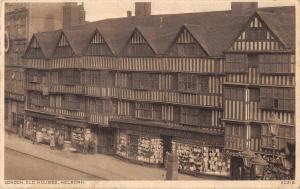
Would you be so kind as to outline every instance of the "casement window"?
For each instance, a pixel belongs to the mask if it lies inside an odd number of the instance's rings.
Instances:
[[[182,107],[181,110],[181,118],[180,122],[183,124],[196,126],[205,127],[211,127],[211,111],[209,110],[204,110],[197,108]]]
[[[68,70],[64,70],[60,72],[59,73],[59,81],[63,84],[67,85],[71,85],[80,84],[81,80],[81,75],[79,70],[75,70],[69,69]]]
[[[32,93],[30,93],[29,98],[30,98],[29,100],[29,104],[37,106],[42,106],[49,107],[50,105],[50,98],[49,96],[45,96],[40,93],[34,92]]]
[[[199,76],[195,74],[180,74],[178,80],[179,87],[179,91],[186,92],[193,92],[208,93],[209,87],[208,89],[209,79],[207,76]]]
[[[226,124],[225,129],[225,147],[229,149],[243,150],[246,146],[246,127],[242,125],[232,124]]]
[[[28,82],[35,83],[42,83],[43,81],[43,77],[45,77],[45,73],[37,71],[29,71],[27,74],[27,76]]]
[[[30,104],[35,105],[40,105],[41,99],[41,94],[37,93],[33,92],[35,93],[30,93]]]
[[[285,88],[267,87],[263,87],[261,88],[260,97],[260,108],[271,109],[285,110],[294,111],[295,109],[295,90],[291,88]]]
[[[117,112],[117,101],[114,101],[105,99],[93,99],[93,98],[89,100],[89,104],[90,112],[94,113],[107,114],[116,114]]]
[[[280,125],[279,129],[278,130],[277,141],[275,144],[275,148],[280,149],[284,148],[285,147],[287,142],[292,143],[296,142],[295,141],[295,127],[293,126],[286,126]],[[265,125],[266,126],[262,126],[262,132],[261,136],[262,140],[262,146],[265,147],[273,147],[272,136],[270,132],[270,128],[269,127]]]
[[[196,91],[197,89],[197,75],[193,74],[183,74],[179,75],[179,87],[180,91]]]
[[[62,107],[65,109],[76,111],[80,110],[80,98],[78,96],[74,95],[64,95],[62,99]]]
[[[161,120],[162,118],[162,109],[161,105],[148,103],[137,103],[136,106],[137,117],[139,118],[153,120]]]
[[[259,69],[260,73],[291,73],[291,64],[294,64],[294,61],[292,55],[288,54],[263,54],[259,55]]]
[[[136,89],[153,90],[158,90],[159,88],[159,76],[158,74],[140,73],[134,73],[128,75],[128,81],[127,83],[129,88]]]
[[[267,30],[263,28],[249,28],[245,33],[245,39],[249,41],[263,41],[267,39]]]
[[[260,93],[259,89],[253,88],[251,88],[250,91],[250,101],[259,101],[260,99]]]
[[[247,55],[249,68],[257,68],[259,64],[259,56],[256,54],[249,54]]]
[[[261,136],[261,126],[257,125],[252,125],[251,128],[251,138],[260,138]]]
[[[173,109],[173,121],[176,123],[180,123],[181,115],[181,107],[179,106],[174,106]]]
[[[232,73],[248,72],[247,71],[248,67],[248,58],[246,54],[226,54],[225,72]]]
[[[129,116],[130,116],[134,117],[135,115],[135,113],[136,107],[134,102],[129,102]]]
[[[114,81],[113,74],[111,72],[104,70],[100,70],[102,71],[87,71],[85,72],[86,78],[86,83],[89,85],[93,85],[97,86],[106,87],[112,86],[114,85]]]
[[[245,90],[244,88],[236,87],[224,87],[224,99],[231,100],[238,100],[242,101],[245,100]]]
[[[171,90],[176,91],[178,90],[178,80],[179,82],[178,78],[178,74],[174,74],[172,75],[171,76]]]

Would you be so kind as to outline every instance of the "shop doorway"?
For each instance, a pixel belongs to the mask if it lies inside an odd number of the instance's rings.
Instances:
[[[232,157],[230,160],[230,175],[232,180],[242,180],[243,178],[244,172],[243,174],[244,170],[243,172],[244,164],[243,159],[239,157]]]
[[[163,135],[162,134],[163,146],[163,162],[165,162],[166,158],[165,160],[167,152],[171,153],[172,151],[172,138],[171,136]]]
[[[114,154],[115,150],[115,134],[114,136],[115,131],[112,129],[106,128],[102,128],[98,130],[97,145],[97,150],[99,153],[106,154]]]
[[[138,155],[138,144],[139,136],[137,135],[133,135],[129,134],[128,137],[128,157],[132,159],[137,159]]]

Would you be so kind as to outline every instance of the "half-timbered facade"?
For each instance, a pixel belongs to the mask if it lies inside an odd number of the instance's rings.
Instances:
[[[24,111],[26,94],[25,93],[25,83],[26,85],[24,70],[24,66],[22,58],[22,55],[26,54],[26,58],[33,58],[37,57],[44,58],[42,50],[39,46],[38,38],[31,38],[32,34],[38,32],[61,28],[63,27],[63,11],[63,7],[68,8],[69,6],[76,7],[77,5],[72,4],[56,3],[43,4],[43,7],[36,3],[5,3],[5,29],[6,33],[5,38],[6,38],[5,67],[5,128],[10,131],[16,132],[18,130],[22,134],[22,129],[17,128],[24,124]],[[38,81],[35,79],[42,79],[42,73],[32,73],[37,74],[36,76],[30,75],[30,83],[33,88]],[[24,53],[29,42],[31,47]],[[67,19],[68,23],[77,17]],[[41,18],[41,12],[45,15]],[[67,12],[64,16],[69,16]]]
[[[262,8],[240,15],[235,15],[230,11],[211,12],[187,14],[150,16],[142,19],[127,18],[99,21],[68,30],[60,30],[34,34],[25,54],[27,103],[26,110],[29,125],[37,125],[45,130],[55,127],[65,133],[65,137],[75,146],[83,134],[85,129],[89,128],[97,139],[98,152],[115,154],[120,157],[134,161],[157,165],[163,164],[166,152],[176,152],[179,156],[179,170],[183,172],[219,175],[229,175],[230,161],[224,150],[243,151],[249,144],[252,150],[259,152],[269,147],[269,133],[265,129],[271,114],[275,113],[282,122],[279,148],[286,142],[294,142],[294,91],[295,81],[294,77],[295,61],[293,39],[287,39],[287,34],[281,39],[280,32],[272,30],[285,26],[287,30],[293,30],[294,7],[279,7],[277,8]],[[280,17],[280,26],[269,17],[270,12]],[[289,18],[288,25],[284,22]]]

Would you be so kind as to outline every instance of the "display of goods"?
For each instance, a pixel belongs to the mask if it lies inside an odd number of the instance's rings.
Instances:
[[[127,155],[127,135],[122,133],[121,135],[121,132],[119,136],[118,134],[117,142],[118,140],[117,145],[117,149],[116,153],[121,156],[126,157]]]
[[[178,156],[179,162],[179,169],[183,171],[199,173],[202,173],[218,175],[228,175],[229,170],[229,166],[230,160],[228,160],[224,157],[222,152],[218,148],[201,146],[199,145],[190,144],[177,142],[172,142],[172,147],[174,152],[176,150]]]
[[[43,142],[43,133],[38,131],[36,134],[36,141],[40,143]]]
[[[117,138],[117,149],[116,153],[124,157],[129,157],[129,158],[148,163],[157,164],[162,163],[163,161],[163,147],[161,139],[157,138],[152,138],[148,136],[130,135],[125,134],[127,133],[119,133],[118,137]]]

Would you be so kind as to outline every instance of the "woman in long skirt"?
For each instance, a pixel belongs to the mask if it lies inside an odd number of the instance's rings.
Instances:
[[[51,134],[50,139],[50,149],[53,150],[55,149],[55,138],[53,134]]]

